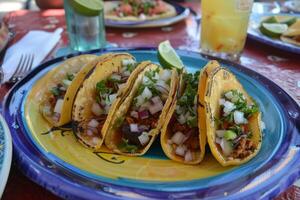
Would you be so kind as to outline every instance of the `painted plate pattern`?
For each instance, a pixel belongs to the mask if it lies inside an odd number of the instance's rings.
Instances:
[[[273,197],[293,183],[300,175],[300,164],[297,160],[300,156],[300,138],[299,134],[300,118],[300,108],[284,91],[272,82],[255,72],[236,64],[220,60],[222,64],[226,66],[236,75],[250,95],[256,99],[263,114],[263,120],[267,123],[261,150],[257,156],[249,162],[241,166],[225,168],[218,164],[208,151],[204,161],[200,165],[194,166],[185,165],[168,160],[161,149],[158,140],[147,154],[141,157],[128,157],[113,154],[104,148],[95,152],[82,147],[75,139],[68,125],[57,128],[50,127],[39,114],[37,105],[39,96],[39,90],[44,84],[47,79],[46,73],[65,59],[75,55],[70,55],[66,57],[57,58],[39,66],[15,86],[7,97],[4,105],[5,117],[12,124],[16,124],[11,129],[18,162],[26,175],[33,180],[54,193],[64,198],[75,199],[83,198],[87,199],[104,198],[116,199],[127,198],[146,198],[163,199],[168,198],[189,199],[193,198],[228,199],[252,198],[259,199],[267,199]],[[178,51],[188,71],[193,72],[203,67],[211,58],[203,57],[199,54],[186,51]],[[141,49],[128,49],[96,50],[88,53],[100,54],[109,51],[125,51],[133,54],[138,61],[147,60],[157,61],[156,49],[139,48]]]
[[[0,199],[4,190],[9,173],[11,164],[12,150],[12,143],[10,133],[6,123],[1,114],[0,117]]]

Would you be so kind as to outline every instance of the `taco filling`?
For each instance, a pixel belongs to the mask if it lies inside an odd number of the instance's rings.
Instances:
[[[83,129],[85,131],[80,131],[81,133],[81,137],[86,137],[92,140],[95,145],[99,143],[99,135],[101,139],[101,130],[104,124],[108,114],[111,106],[117,97],[118,91],[124,87],[130,75],[138,64],[134,60],[130,59],[123,59],[122,62],[122,68],[118,72],[114,72],[107,78],[96,83],[95,88],[95,98],[90,109],[92,114],[90,118],[85,122],[80,124],[79,127],[81,130]]]
[[[150,70],[145,73],[142,81],[133,100],[127,113],[124,117],[117,119],[117,123],[118,131],[120,135],[119,142],[117,143],[117,147],[120,151],[130,153],[134,153],[140,150],[147,145],[150,140],[152,136],[148,134],[151,130],[156,128],[160,116],[165,103],[168,97],[170,89],[171,75],[172,72],[170,70],[166,70],[159,68],[154,69]]]
[[[66,73],[66,74],[63,80],[59,83],[54,86],[50,89],[50,95],[48,100],[43,108],[43,113],[47,116],[52,118],[54,122],[58,122],[60,120],[62,109],[63,104],[64,100],[64,97],[69,86],[71,85],[72,81],[76,75],[77,74],[72,74]]]
[[[117,7],[116,7],[112,10],[112,14],[119,17],[133,16],[141,18],[141,19],[145,19],[146,16],[149,16],[162,14],[168,11],[168,8],[165,3],[161,0],[155,0],[157,1],[149,0],[124,0],[119,3]]]
[[[216,132],[216,137],[215,142],[217,147],[223,154],[228,160],[237,159],[242,159],[247,157],[253,153],[257,149],[257,145],[251,140],[252,136],[252,132],[250,130],[248,122],[249,118],[255,113],[259,112],[258,106],[255,104],[247,104],[246,98],[244,96],[240,91],[236,90],[229,90],[224,93],[219,101],[221,107],[220,114],[220,119],[215,119],[218,125]]]
[[[200,149],[199,142],[198,118],[197,115],[197,94],[198,86],[199,72],[193,74],[183,74],[183,81],[185,85],[184,91],[181,97],[178,99],[175,111],[173,115],[169,124],[170,128],[170,132],[168,140],[168,144],[171,145],[173,153],[183,158],[185,162],[190,162],[197,158],[193,156],[199,154]]]

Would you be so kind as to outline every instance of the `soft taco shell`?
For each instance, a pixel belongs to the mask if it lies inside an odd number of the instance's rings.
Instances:
[[[43,92],[42,90],[41,92],[40,111],[43,116],[51,125],[56,126],[61,126],[71,121],[72,104],[76,93],[86,74],[92,69],[94,60],[101,60],[108,55],[101,56],[99,57],[95,55],[82,55],[71,58],[70,58],[65,61],[57,67],[49,72],[48,76],[49,80],[46,85]],[[67,89],[66,93],[64,96],[62,110],[61,115],[59,121],[55,121],[52,117],[48,115],[43,108],[48,105],[49,97],[52,95],[50,91],[51,88],[62,82],[65,77],[67,73],[72,74],[76,74],[72,82]]]
[[[249,161],[251,159],[258,153],[261,147],[262,137],[260,124],[261,120],[261,116],[260,111],[248,118],[249,128],[253,135],[251,141],[256,145],[256,149],[250,155],[243,159],[235,159],[229,160],[223,155],[221,150],[217,148],[215,141],[216,137],[215,133],[217,128],[216,118],[219,118],[220,109],[219,100],[222,96],[223,93],[229,90],[238,90],[243,93],[248,103],[254,103],[251,97],[246,92],[243,87],[233,74],[224,68],[218,68],[209,76],[204,99],[205,104],[206,118],[207,138],[211,151],[213,155],[222,166],[239,165]]]
[[[300,46],[300,19],[297,19],[297,21],[289,27],[287,31],[283,33],[281,37],[280,38],[282,41],[296,45]]]
[[[178,87],[177,94],[174,99],[169,111],[164,122],[164,125],[162,129],[160,137],[161,145],[166,156],[170,158],[170,159],[181,163],[190,164],[196,164],[200,163],[203,159],[205,154],[206,136],[206,132],[200,132],[200,124],[201,118],[204,122],[206,118],[202,118],[198,115],[198,120],[199,140],[199,148],[200,146],[199,152],[193,152],[193,160],[191,161],[186,162],[182,156],[179,156],[175,154],[173,149],[169,143],[168,145],[168,140],[170,139],[171,129],[173,124],[171,123],[171,119],[175,111],[177,103],[177,99],[183,94],[185,86],[184,87],[185,84],[183,80],[182,73],[179,79],[179,80],[180,85],[179,83]],[[200,88],[201,84],[199,76],[198,92],[198,96],[199,96]],[[198,104],[198,110],[199,108],[199,102]]]
[[[132,16],[128,16],[120,17],[113,14],[112,12],[114,8],[118,7],[118,5],[120,1],[106,1],[105,3],[104,1],[105,13],[105,19],[119,21],[129,21],[136,22],[148,20],[154,20],[166,18],[176,16],[176,14],[177,14],[175,9],[172,5],[165,2],[164,2],[167,8],[167,12],[163,13],[163,14],[148,16],[147,15],[145,19],[142,19],[138,17]]]
[[[137,76],[143,69],[145,64],[143,63],[139,64],[132,73],[128,79],[125,87],[119,90],[116,98],[110,108],[109,112],[107,116],[104,124],[99,134],[99,142],[95,145],[91,138],[84,133],[85,129],[80,126],[87,124],[93,114],[91,110],[92,105],[95,100],[96,96],[96,83],[102,80],[106,79],[115,72],[119,72],[122,67],[122,60],[127,59],[135,59],[132,55],[125,53],[117,53],[119,54],[114,54],[109,57],[101,62],[99,62],[90,75],[83,83],[76,97],[73,108],[73,123],[74,125],[73,130],[76,136],[81,143],[90,148],[97,149],[101,147],[102,143],[107,131],[110,122],[116,109],[117,109],[122,100],[127,94],[128,90],[131,88],[134,81]]]
[[[153,129],[148,133],[151,138],[148,144],[141,150],[135,153],[129,153],[120,151],[117,146],[121,139],[120,135],[118,131],[118,127],[116,127],[116,124],[119,123],[118,120],[124,117],[128,111],[140,85],[142,82],[145,72],[149,70],[154,70],[160,66],[152,63],[149,63],[143,72],[139,74],[130,92],[118,109],[117,109],[108,129],[107,134],[105,138],[105,143],[108,148],[119,154],[131,156],[140,156],[146,153],[152,144],[159,133],[165,121],[166,116],[168,112],[173,101],[174,96],[176,95],[176,91],[178,83],[178,75],[177,71],[173,69],[172,71],[169,94],[158,120],[157,127]]]

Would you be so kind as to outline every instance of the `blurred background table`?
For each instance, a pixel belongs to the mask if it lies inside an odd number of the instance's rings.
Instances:
[[[248,39],[246,43],[245,49],[240,61],[241,64],[256,71],[269,78],[288,92],[295,100],[300,105],[300,78],[299,55],[288,53]],[[180,49],[186,49],[196,51],[199,49],[199,25],[195,15],[190,15],[187,19],[171,26],[145,29],[128,29],[106,28],[106,38],[108,42],[117,44],[120,47],[155,47],[163,40],[170,40],[173,46]],[[63,9],[54,9],[52,10],[37,11],[27,10],[21,10],[8,13],[3,16],[3,20],[7,23],[15,35],[9,46],[17,41],[30,30],[41,30],[52,31],[61,26],[64,30],[62,38],[53,51],[49,54],[47,59],[51,59],[58,54],[63,54],[62,47],[67,47],[68,43],[64,14]],[[18,167],[13,162],[7,185],[2,198],[3,200],[20,199],[60,199],[40,186],[31,181],[23,175]],[[275,199],[300,199],[300,188],[294,185]],[[189,1],[181,4],[193,9],[199,16],[200,13],[200,5],[199,1]],[[13,85],[5,84],[0,88],[0,101],[2,102],[4,96]],[[0,63],[3,58],[0,57]]]

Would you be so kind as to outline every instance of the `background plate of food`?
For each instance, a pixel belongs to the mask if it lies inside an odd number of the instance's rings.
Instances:
[[[248,30],[248,34],[250,38],[268,45],[287,51],[294,53],[300,54],[300,15],[296,14],[276,14],[278,15],[270,14],[259,15],[255,14],[257,15],[252,15],[250,21]]]
[[[153,140],[143,132],[138,138],[139,142],[150,144],[140,149],[125,141],[112,151],[104,146],[115,139],[103,127],[97,138],[94,134],[102,118],[102,110],[106,110],[108,104],[112,107],[106,111],[106,119],[108,128],[117,128],[121,121],[116,116],[124,115],[128,110],[128,102],[138,103],[149,99],[156,87],[152,88],[150,93],[142,83],[150,83],[155,79],[160,79],[156,83],[165,86],[169,92],[166,97],[150,98],[157,103],[147,108],[153,114],[162,110],[160,119],[151,132],[157,136],[157,127],[164,125],[165,119],[170,119],[163,111],[170,103],[169,99],[177,97],[173,89],[181,80],[174,70],[168,72],[158,68],[157,49],[140,48],[136,49],[114,49],[89,51],[84,54],[101,55],[96,62],[90,61],[83,69],[90,69],[94,64],[101,63],[92,74],[84,70],[73,76],[57,69],[69,69],[63,65],[70,62],[66,59],[78,60],[78,54],[73,54],[46,62],[35,69],[23,79],[17,83],[7,96],[4,105],[5,118],[11,124],[10,129],[16,154],[16,160],[25,175],[55,194],[66,199],[121,199],[125,198],[136,199],[148,198],[159,199],[197,199],[201,198],[220,199],[239,199],[243,198],[260,199],[271,199],[283,191],[299,177],[300,137],[299,131],[300,117],[300,107],[285,91],[268,79],[247,68],[227,61],[218,60],[224,68],[216,73],[218,82],[226,85],[225,89],[232,88],[226,77],[241,83],[246,92],[244,94],[252,97],[258,106],[265,124],[262,140],[257,140],[260,148],[242,163],[235,159],[230,162],[225,162],[220,153],[223,148],[210,141],[206,146],[205,155],[201,154],[195,162],[187,163],[194,157],[184,153],[184,161],[177,159],[171,160],[172,156],[165,154],[167,144],[171,142],[173,147],[180,140],[177,136],[164,144],[162,149],[160,137]],[[56,104],[50,96],[49,101],[55,109],[71,114],[68,103],[74,96],[68,96],[75,87],[81,91],[75,99],[75,117],[89,126],[78,126],[78,123],[54,126],[42,115],[39,96],[50,81],[53,95],[64,98],[61,104],[56,98]],[[202,57],[199,53],[179,50],[178,53],[184,64],[187,72],[194,73],[204,67],[214,57]],[[101,109],[95,105],[87,103],[92,90],[97,92],[98,89],[110,94],[91,97],[94,102],[99,102]],[[51,84],[52,68],[57,75],[63,75],[62,83]],[[119,92],[115,95],[113,87],[107,80],[118,82]],[[125,68],[113,74],[110,69],[120,69],[120,58]],[[203,100],[207,103],[214,101],[214,106],[219,101],[212,97]],[[143,98],[131,95],[133,91],[141,91]],[[134,132],[137,126],[130,124],[130,131]],[[212,94],[220,94],[219,89],[212,89]],[[99,117],[84,119],[92,113]],[[123,79],[132,70],[132,76]],[[87,78],[82,85],[75,84]],[[94,77],[98,77],[101,82],[96,83]],[[168,134],[164,129],[162,139]],[[236,76],[228,75],[228,69]],[[133,111],[129,113],[133,117],[137,114]],[[138,152],[137,156],[127,153]],[[191,114],[187,119],[193,122]],[[60,121],[60,116],[52,116]],[[135,61],[141,65],[132,65]],[[111,97],[116,103],[111,104]],[[212,88],[224,88],[217,86],[212,86]],[[182,149],[176,153],[181,155]],[[224,140],[223,136],[217,140]],[[201,103],[194,104],[199,107]],[[85,135],[80,134],[86,130]],[[209,83],[215,85],[215,81]],[[104,138],[109,140],[103,142]]]
[[[133,28],[156,27],[167,26],[179,22],[189,16],[190,10],[172,1],[161,1],[163,0],[155,1],[150,1],[148,0],[144,1],[136,0],[131,1],[104,1],[105,15],[105,22],[106,26],[114,27],[127,28]]]

